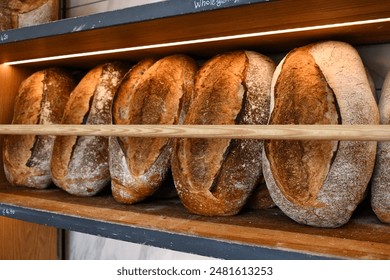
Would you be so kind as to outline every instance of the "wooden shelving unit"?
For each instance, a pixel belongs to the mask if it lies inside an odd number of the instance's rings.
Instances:
[[[4,186],[0,188],[0,213],[5,216],[92,234],[144,244],[220,258],[235,259],[306,259],[329,258],[388,258],[390,246],[389,227],[380,223],[368,207],[362,206],[351,221],[344,227],[337,229],[323,229],[300,225],[289,219],[277,208],[265,210],[245,210],[237,216],[229,217],[205,217],[189,214],[178,199],[148,201],[133,205],[123,205],[116,203],[108,193],[89,198],[74,197],[56,188],[40,191]]]
[[[135,62],[147,56],[161,56],[180,52],[189,54],[200,60],[221,52],[241,48],[251,49],[270,55],[286,52],[295,47],[320,40],[332,39],[345,41],[355,45],[390,43],[390,1],[298,1],[286,0],[282,1],[244,1],[225,8],[199,11],[172,5],[179,2],[170,1],[78,18],[68,19],[43,25],[0,32],[0,124],[9,124],[12,117],[13,103],[20,82],[32,72],[44,67],[61,66],[79,70],[85,70],[106,60],[121,59]],[[361,205],[349,223],[339,229],[322,229],[300,225],[287,218],[279,209],[259,210],[245,210],[234,217],[204,217],[188,214],[178,199],[168,200],[150,200],[134,205],[122,205],[115,202],[108,191],[95,197],[86,198],[74,197],[54,187],[47,190],[33,190],[9,186],[2,171],[0,175],[0,215],[17,219],[144,244],[221,258],[280,259],[349,258],[374,259],[390,259],[390,227],[379,222],[366,202]],[[12,66],[3,63],[51,56],[58,57],[53,60],[20,64]],[[88,52],[88,56],[68,58],[62,55]],[[102,50],[107,52],[101,55],[89,53]],[[121,50],[111,53],[112,48]]]

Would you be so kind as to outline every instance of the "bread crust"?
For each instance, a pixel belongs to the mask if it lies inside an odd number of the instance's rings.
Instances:
[[[0,3],[0,30],[3,31],[9,29],[11,29],[29,26],[45,23],[51,21],[57,20],[59,15],[59,5],[58,1],[54,0],[2,0]]]
[[[374,212],[381,221],[385,223],[390,223],[390,169],[389,171],[390,163],[390,142],[380,141],[378,144],[375,168],[371,184],[371,205]],[[379,101],[380,123],[386,125],[390,124],[390,70],[385,79],[382,89]]]
[[[216,139],[177,139],[175,144],[172,161],[172,168],[175,185],[182,202],[190,212],[202,215],[234,215],[240,211],[261,176],[261,163],[262,141],[250,139],[242,140]],[[230,53],[221,54],[208,61],[197,73],[195,88],[195,96],[184,123],[188,125],[195,124],[265,124],[268,118],[270,86],[274,65],[270,59],[255,52],[243,51],[238,51]]]
[[[98,136],[58,136],[55,140],[51,165],[51,170],[54,182],[57,186],[71,194],[79,196],[91,196],[96,194],[102,190],[110,181],[110,177],[108,163],[108,137]],[[111,124],[111,107],[114,94],[122,78],[130,67],[126,63],[116,62],[110,62],[98,66],[88,72],[73,91],[66,106],[62,122],[62,124]]]
[[[194,78],[197,68],[195,61],[186,55],[172,55],[159,60],[145,59],[132,68],[126,76],[116,94],[113,104],[113,124],[180,124],[193,94]],[[164,182],[169,172],[173,140],[166,138],[151,138],[111,137],[109,146],[110,156],[110,169],[112,181],[111,187],[114,198],[120,203],[132,204],[140,201],[150,196],[158,190]]]
[[[266,209],[271,208],[276,206],[271,197],[268,189],[265,182],[264,176],[262,175],[260,179],[258,184],[255,187],[253,191],[247,201],[246,206],[251,209]]]
[[[12,124],[56,124],[60,123],[67,100],[76,83],[70,73],[58,68],[51,68],[40,71],[34,73],[21,83],[15,102]],[[55,136],[21,135],[6,135],[4,139],[3,158],[5,174],[8,181],[13,185],[42,189],[47,188],[52,182],[50,170],[50,160],[54,143]]]
[[[263,167],[265,179],[272,198],[278,207],[291,218],[300,223],[322,227],[339,227],[347,222],[357,206],[365,196],[367,186],[372,174],[375,160],[376,143],[364,141],[296,141],[266,140],[264,146]],[[272,85],[270,124],[379,124],[378,109],[367,78],[364,67],[356,50],[348,44],[334,41],[329,41],[310,45],[291,51],[279,64],[274,75]]]

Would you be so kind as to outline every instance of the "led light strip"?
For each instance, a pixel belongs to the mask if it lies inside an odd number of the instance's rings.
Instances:
[[[211,42],[223,41],[256,37],[282,34],[327,29],[343,27],[347,27],[361,25],[390,22],[390,18],[378,18],[380,19],[365,20],[349,22],[330,24],[287,29],[268,31],[225,36],[191,40],[157,44],[115,49],[71,54],[54,56],[7,62],[3,63],[5,65],[13,65],[33,63],[46,61],[67,59],[72,58],[109,54],[144,50],[162,48],[195,44],[199,44]]]

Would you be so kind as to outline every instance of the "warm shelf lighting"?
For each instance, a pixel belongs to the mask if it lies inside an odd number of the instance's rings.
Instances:
[[[249,38],[283,34],[310,31],[356,26],[390,22],[390,18],[380,18],[378,19],[364,20],[340,23],[311,26],[287,29],[276,30],[242,34],[199,39],[157,44],[139,46],[98,51],[87,52],[63,55],[29,59],[6,62],[2,64],[9,65],[14,65],[34,63],[47,61],[68,59],[71,58],[83,57],[119,53],[144,50],[161,48],[178,46],[198,44],[231,40]]]

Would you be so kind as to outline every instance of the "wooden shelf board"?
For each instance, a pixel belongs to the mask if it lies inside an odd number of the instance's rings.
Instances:
[[[348,224],[340,228],[334,229],[315,228],[298,224],[291,220],[278,209],[254,210],[245,209],[242,213],[231,217],[204,217],[188,213],[178,199],[147,201],[133,205],[125,205],[116,203],[108,191],[95,197],[74,197],[55,187],[45,190],[35,190],[2,185],[0,189],[0,213],[5,216],[27,220],[67,229],[79,231],[135,242],[222,258],[283,258],[303,258],[315,258],[390,259],[390,226],[380,223],[369,208],[357,212]],[[229,251],[229,247],[237,251],[238,255]],[[222,242],[225,246],[218,246]],[[214,247],[214,251],[208,249]]]
[[[85,17],[70,19],[41,26],[36,26],[8,32],[9,38],[0,44],[0,63],[17,60],[41,57],[141,46],[227,36],[250,33],[348,22],[390,17],[390,2],[365,1],[359,0],[350,1],[346,4],[338,0],[324,1],[300,1],[287,0],[283,1],[273,1],[211,11],[173,15],[161,18],[157,17],[143,20],[138,22],[131,22],[132,10],[130,9],[111,13],[110,17],[106,14],[101,14]],[[375,24],[308,31],[288,34],[280,34],[207,43],[188,44],[179,46],[132,51],[126,53],[98,56],[91,58],[80,58],[61,61],[62,65],[81,67],[89,67],[108,59],[125,59],[136,61],[147,56],[161,56],[173,53],[184,52],[199,57],[208,57],[224,51],[240,48],[252,49],[265,53],[287,51],[294,47],[320,40],[341,40],[355,44],[382,43],[390,41],[390,34],[382,31],[388,29],[390,24],[386,22]],[[127,11],[129,15],[129,23],[123,22],[118,23],[115,18],[116,12],[123,19]],[[80,25],[88,26],[79,31],[69,31]],[[94,27],[96,22],[106,22],[98,28]],[[46,62],[37,65],[43,66],[54,65]],[[14,37],[29,37],[28,41],[20,39]],[[50,30],[49,34],[40,34],[46,30]],[[29,52],[25,51],[28,44]],[[69,30],[65,33],[62,29]],[[37,34],[34,38],[31,34]]]

